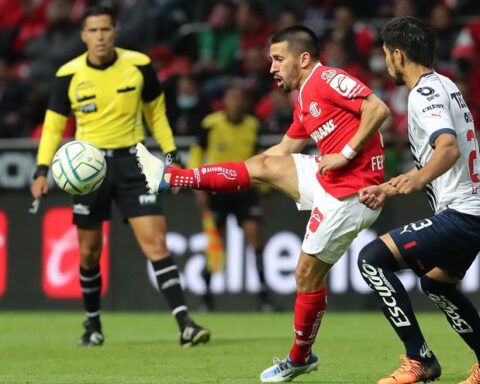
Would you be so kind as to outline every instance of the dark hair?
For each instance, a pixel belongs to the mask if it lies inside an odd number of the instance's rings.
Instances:
[[[112,8],[107,6],[91,6],[93,7],[88,7],[85,11],[82,18],[82,25],[88,17],[93,16],[107,15],[110,16],[112,24],[114,27],[116,24],[116,20],[114,12]]]
[[[313,59],[318,59],[320,54],[319,49],[319,42],[317,37],[312,30],[302,25],[297,25],[295,26],[288,27],[274,34],[271,39],[271,44],[287,42],[289,51],[298,56],[299,55],[304,52],[308,52]]]
[[[402,50],[411,61],[429,68],[433,67],[434,56],[435,38],[433,31],[428,24],[417,18],[410,16],[396,18],[388,22],[383,28],[381,32],[381,37],[386,47],[391,51],[398,49]]]

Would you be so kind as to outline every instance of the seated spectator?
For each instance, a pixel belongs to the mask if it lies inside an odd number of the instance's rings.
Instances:
[[[271,90],[274,83],[272,75],[269,72],[269,63],[264,49],[258,47],[253,48],[249,48],[245,53],[243,65],[243,72],[241,76],[243,80],[243,88],[248,94],[251,101],[254,105],[266,94]]]
[[[201,122],[206,115],[211,112],[208,105],[201,96],[199,86],[197,82],[193,77],[187,76],[181,76],[178,80],[177,84],[175,101],[170,103],[167,109],[167,115],[173,131],[175,135],[198,135]]]
[[[230,71],[235,67],[240,40],[239,34],[235,27],[235,14],[236,8],[234,3],[228,0],[216,1],[208,18],[208,29],[200,33],[198,39],[199,52],[198,53],[199,58],[198,62],[194,64],[194,72],[204,74],[217,74],[221,71]]]
[[[459,33],[459,29],[455,24],[452,10],[444,4],[437,4],[432,10],[430,17],[430,21],[433,30],[436,35],[436,46],[435,50],[436,60],[436,68],[440,71],[451,70],[452,63],[451,52],[454,46]]]
[[[292,103],[288,95],[283,92],[280,88],[275,88],[266,95],[260,101],[255,107],[255,114],[262,122],[262,133],[267,134],[284,134],[291,124],[293,112],[293,108]]]
[[[6,60],[0,57],[0,138],[15,138],[27,136],[29,128],[29,123],[26,118],[27,112],[27,106],[26,102],[28,94],[28,87],[23,83],[12,79],[9,66]]]
[[[79,26],[72,21],[73,0],[51,0],[47,8],[48,26],[46,30],[40,35],[28,41],[25,47],[24,52],[25,57],[30,61],[29,68],[30,76],[37,80],[44,81],[51,80],[54,76],[56,71],[62,64],[80,54],[84,51],[84,47],[80,39]]]
[[[271,22],[266,17],[264,6],[260,0],[242,0],[239,4],[237,16],[237,25],[240,32],[240,53],[243,59],[244,54],[248,49],[258,47],[265,48],[273,32],[273,27]]]

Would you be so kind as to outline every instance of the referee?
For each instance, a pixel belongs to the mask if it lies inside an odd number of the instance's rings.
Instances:
[[[100,188],[92,194],[74,197],[73,221],[77,228],[81,259],[79,276],[87,318],[84,324],[85,331],[80,340],[80,345],[89,346],[103,345],[104,340],[100,318],[100,300],[102,280],[99,264],[102,246],[102,222],[111,218],[111,200],[115,201],[124,220],[130,224],[143,252],[152,263],[160,289],[167,300],[180,329],[180,345],[189,346],[207,342],[210,337],[210,331],[194,323],[188,314],[177,268],[166,246],[166,223],[160,203],[153,194],[149,196],[135,158],[135,145],[144,140],[143,117],[163,151],[174,163],[177,158],[176,147],[170,126],[166,117],[164,94],[148,57],[142,53],[116,48],[114,42],[116,35],[115,18],[111,7],[97,6],[86,10],[83,18],[82,41],[87,45],[87,52],[60,67],[53,82],[37,157],[37,166],[31,191],[34,198],[39,199],[48,192],[47,174],[55,152],[61,141],[68,115],[72,110],[76,120],[76,139],[90,142],[103,150],[107,163],[107,174]]]

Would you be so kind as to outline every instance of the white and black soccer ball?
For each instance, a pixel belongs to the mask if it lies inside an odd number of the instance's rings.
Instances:
[[[93,145],[84,141],[72,141],[65,144],[59,148],[54,157],[51,167],[53,178],[58,186],[67,193],[74,195],[82,195],[90,193],[96,190],[104,180],[106,172],[106,164],[105,159],[101,151]]]

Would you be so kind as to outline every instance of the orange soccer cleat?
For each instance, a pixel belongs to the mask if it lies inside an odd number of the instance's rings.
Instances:
[[[418,361],[411,359],[406,356],[402,355],[400,356],[404,361],[404,363],[388,377],[380,379],[377,384],[412,384],[418,382],[426,382],[433,381],[440,377],[441,373],[441,368],[436,358],[430,365],[425,365]]]
[[[469,371],[470,376],[464,381],[458,384],[480,384],[480,364],[476,363],[478,364],[474,364],[474,365]]]

